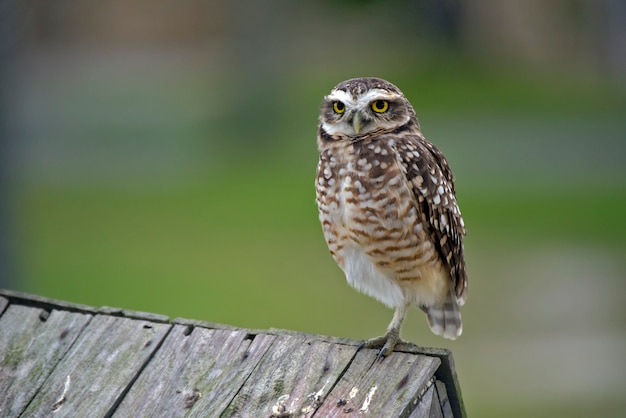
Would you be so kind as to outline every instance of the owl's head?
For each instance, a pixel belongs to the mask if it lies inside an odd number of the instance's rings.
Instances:
[[[320,135],[336,139],[350,139],[381,132],[389,132],[407,124],[412,120],[417,124],[414,110],[408,101],[397,87],[383,79],[375,78],[356,78],[341,82],[324,99],[321,110],[320,119]]]

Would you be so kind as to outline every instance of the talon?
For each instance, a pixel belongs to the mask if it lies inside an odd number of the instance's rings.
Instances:
[[[378,361],[382,362],[388,355],[388,351],[386,347],[383,347],[379,352],[377,356],[376,361]]]
[[[385,335],[368,340],[361,343],[357,349],[357,351],[363,348],[381,348],[377,356],[376,360],[381,361],[392,353],[394,349],[397,344],[402,342],[399,337],[398,332],[393,330],[386,333]]]

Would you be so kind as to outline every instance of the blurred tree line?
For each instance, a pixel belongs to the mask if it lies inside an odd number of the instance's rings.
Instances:
[[[548,2],[540,0],[390,0],[350,0],[318,2],[291,2],[287,0],[237,0],[229,2],[194,0],[183,2],[138,0],[131,3],[120,0],[104,2],[63,0],[54,2],[32,0],[21,2],[3,2],[17,9],[19,22],[19,37],[28,46],[43,44],[89,44],[104,47],[128,47],[151,44],[157,46],[208,45],[226,42],[234,48],[232,67],[238,71],[258,69],[258,58],[270,61],[281,53],[281,49],[301,45],[316,45],[311,39],[317,36],[323,41],[327,40],[325,34],[303,31],[301,17],[306,17],[306,28],[328,29],[340,37],[357,26],[373,29],[371,36],[363,41],[372,41],[389,22],[393,23],[396,32],[411,41],[425,37],[439,45],[453,48],[490,65],[496,60],[539,71],[566,71],[584,74],[623,76],[626,70],[626,2],[622,0],[559,0]],[[236,57],[254,59],[254,65],[237,61]],[[324,43],[324,47],[340,50],[339,45]],[[272,54],[259,55],[258,46]],[[10,13],[5,5],[5,15]]]
[[[227,139],[223,143],[244,146],[252,156],[270,143],[274,123],[280,121],[286,105],[284,87],[285,80],[295,74],[326,74],[334,68],[338,73],[368,75],[384,73],[384,61],[398,67],[428,66],[434,56],[451,55],[486,69],[512,69],[518,72],[574,77],[623,79],[626,68],[626,0],[562,0],[546,2],[541,0],[393,0],[389,1],[359,0],[292,2],[288,0],[237,0],[226,2],[191,0],[183,3],[160,0],[87,2],[31,0],[11,3],[16,8],[19,23],[16,35],[22,48],[83,48],[140,50],[145,49],[204,50],[211,69],[222,75],[223,79],[216,98],[221,104],[208,123]],[[462,62],[453,62],[450,66],[463,66]]]

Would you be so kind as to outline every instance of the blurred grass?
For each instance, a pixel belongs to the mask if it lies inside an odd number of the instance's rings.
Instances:
[[[27,290],[58,298],[96,305],[113,304],[128,308],[262,328],[273,326],[326,333],[340,333],[342,328],[303,323],[285,312],[296,312],[307,304],[306,299],[313,300],[308,308],[315,310],[316,300],[329,298],[340,274],[327,253],[318,223],[312,182],[314,167],[282,169],[274,168],[250,166],[236,167],[208,180],[169,189],[143,190],[102,187],[32,186],[20,191],[18,210],[20,222],[22,256]],[[556,191],[537,186],[529,194],[516,189],[494,194],[484,190],[467,188],[459,190],[459,199],[469,230],[468,245],[485,246],[496,240],[502,246],[525,247],[543,240],[570,242],[584,239],[586,244],[626,249],[626,223],[622,221],[626,208],[626,194],[599,189],[586,194],[583,201],[575,188]],[[321,324],[332,324],[333,313],[321,319]]]

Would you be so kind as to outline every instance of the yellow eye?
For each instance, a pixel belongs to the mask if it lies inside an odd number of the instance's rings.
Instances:
[[[379,113],[383,113],[387,111],[389,107],[389,102],[385,100],[377,100],[373,102],[372,101],[371,107],[374,112]]]
[[[335,101],[334,103],[333,101],[333,109],[335,113],[340,114],[344,112],[345,110],[345,106],[343,102],[339,101]]]

